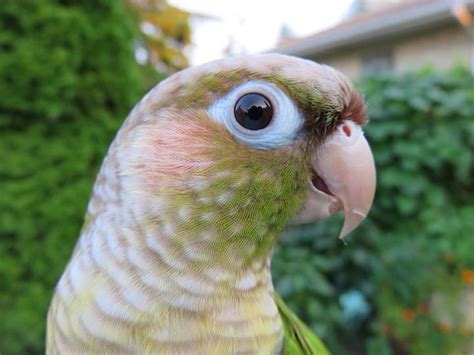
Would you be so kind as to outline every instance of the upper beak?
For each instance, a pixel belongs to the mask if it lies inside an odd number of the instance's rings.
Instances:
[[[350,121],[344,121],[332,135],[318,148],[312,157],[312,166],[314,173],[310,186],[308,197],[302,209],[293,222],[298,223],[304,223],[316,221],[329,216],[342,209],[344,210],[345,216],[344,224],[339,237],[342,238],[356,228],[365,218],[370,210],[375,192],[376,182],[375,166],[371,150],[360,126]]]

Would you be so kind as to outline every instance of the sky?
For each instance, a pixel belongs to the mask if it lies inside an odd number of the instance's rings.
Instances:
[[[286,26],[291,30],[292,34],[298,37],[310,35],[330,27],[341,21],[347,13],[353,0],[293,0],[281,1],[259,0],[168,0],[173,5],[193,13],[205,15],[208,19],[196,18],[191,21],[193,32],[192,39],[194,44],[186,51],[192,64],[199,64],[223,57],[226,49],[231,42],[232,54],[246,54],[262,52],[271,49],[277,44],[282,26]]]

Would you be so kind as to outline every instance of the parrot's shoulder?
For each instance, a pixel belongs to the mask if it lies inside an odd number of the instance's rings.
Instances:
[[[312,332],[285,303],[281,297],[275,292],[274,297],[280,315],[284,326],[284,342],[282,352],[283,355],[292,354],[330,355],[329,352],[317,335]]]

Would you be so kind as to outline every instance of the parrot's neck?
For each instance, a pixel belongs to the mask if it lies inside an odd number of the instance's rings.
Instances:
[[[60,329],[80,344],[91,344],[89,338],[119,352],[134,351],[140,353],[180,353],[213,354],[236,353],[275,353],[282,342],[283,326],[274,298],[270,270],[271,251],[280,233],[302,205],[307,177],[296,168],[286,169],[281,167],[292,162],[284,160],[279,164],[263,165],[266,160],[254,156],[254,165],[245,164],[249,157],[237,152],[233,157],[243,159],[240,163],[224,161],[217,167],[209,161],[200,162],[201,156],[193,156],[191,161],[201,169],[215,168],[192,174],[177,170],[192,163],[186,161],[168,162],[160,167],[160,160],[134,167],[121,167],[117,164],[137,161],[141,159],[119,159],[121,153],[111,147],[111,154],[119,154],[106,159],[97,180],[80,240],[71,261],[58,286],[57,301],[53,304],[51,314],[68,315]],[[176,156],[182,149],[181,145],[172,155],[161,151],[159,156]],[[161,150],[173,147],[174,142],[161,146]],[[270,161],[278,161],[278,154]],[[96,350],[82,347],[78,350]]]
[[[133,218],[123,218],[109,209],[85,228],[72,260],[58,285],[59,306],[68,314],[68,325],[61,326],[67,331],[73,326],[87,334],[86,338],[93,336],[98,343],[106,339],[108,344],[117,344],[117,352],[128,349],[123,342],[130,343],[130,339],[125,339],[120,334],[136,334],[132,349],[139,349],[146,345],[149,352],[174,353],[222,354],[234,348],[236,352],[257,353],[274,353],[281,344],[283,334],[282,323],[273,296],[273,289],[270,272],[270,253],[263,254],[251,261],[243,257],[246,253],[231,255],[224,249],[225,257],[218,257],[206,247],[205,242],[188,244],[174,236],[180,232],[170,225],[165,226],[160,223],[137,224]],[[188,235],[188,240],[199,240],[198,236]]]
[[[175,238],[173,233],[164,233],[165,229],[172,232],[173,226],[157,227],[149,226],[143,241],[147,249],[141,244],[137,245],[134,258],[148,263],[137,270],[144,286],[153,290],[155,296],[150,301],[151,309],[157,309],[156,317],[162,319],[164,315],[169,318],[169,326],[174,330],[166,334],[167,341],[178,341],[183,338],[200,339],[206,338],[204,348],[194,353],[211,353],[210,349],[216,353],[225,353],[230,349],[239,349],[243,351],[272,353],[282,339],[282,325],[274,299],[270,268],[271,254],[265,254],[252,260],[239,253],[231,254],[224,249],[225,258],[215,256],[210,246],[204,240],[199,243],[187,243]],[[199,241],[201,236],[187,235],[189,241],[195,238]],[[251,249],[249,245],[241,245],[245,248]]]

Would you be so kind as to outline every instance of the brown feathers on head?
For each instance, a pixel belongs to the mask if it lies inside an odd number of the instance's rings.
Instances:
[[[360,93],[353,89],[352,88],[349,101],[341,115],[343,119],[347,119],[351,120],[360,125],[364,125],[368,122],[368,118],[366,105]]]

